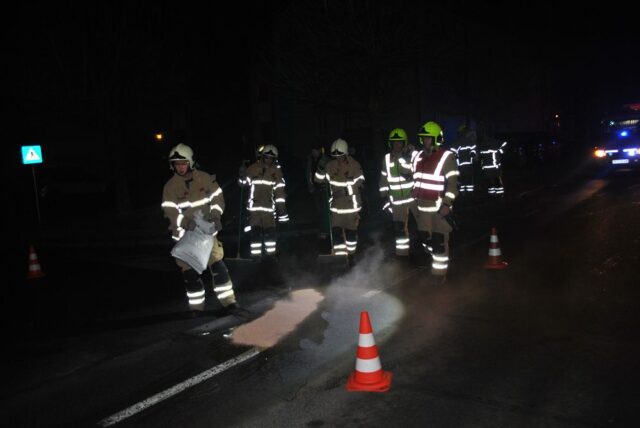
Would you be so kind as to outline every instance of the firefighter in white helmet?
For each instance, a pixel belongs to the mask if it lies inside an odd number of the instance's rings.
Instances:
[[[417,211],[414,199],[412,195],[413,181],[410,158],[411,154],[407,152],[407,134],[403,129],[397,128],[390,132],[388,142],[390,151],[384,157],[380,178],[380,195],[384,202],[383,210],[388,210],[392,213],[395,241],[395,252],[397,256],[409,256],[410,241],[408,231],[408,221],[410,211],[417,219]]]
[[[162,208],[170,223],[169,227],[174,241],[178,241],[185,233],[195,227],[194,214],[198,211],[202,212],[203,218],[215,224],[215,235],[221,228],[221,216],[225,207],[222,190],[216,181],[215,175],[211,175],[197,169],[194,160],[192,148],[184,144],[178,144],[170,150],[169,157],[170,168],[174,173],[164,186]],[[233,313],[239,310],[234,293],[233,285],[226,266],[222,259],[224,254],[222,245],[214,236],[214,244],[209,259],[208,264],[213,280],[213,291],[219,301],[229,312]],[[185,284],[186,293],[190,309],[195,313],[203,311],[205,304],[205,287],[200,275],[186,263],[180,260],[176,259],[177,264],[181,270]]]
[[[344,255],[349,257],[351,263],[356,252],[358,239],[357,230],[359,222],[359,213],[362,207],[361,190],[364,186],[365,179],[360,164],[354,158],[349,155],[349,148],[347,142],[342,139],[338,139],[333,142],[329,153],[332,158],[326,165],[318,164],[314,179],[317,183],[328,182],[330,191],[329,202],[331,217],[333,247],[332,251],[334,255]]]
[[[414,181],[413,196],[417,199],[418,213],[417,223],[419,236],[423,246],[432,257],[430,282],[440,284],[445,281],[449,263],[449,234],[452,230],[451,225],[446,221],[446,217],[450,215],[454,199],[458,196],[457,180],[459,173],[453,152],[441,149],[444,139],[441,127],[435,122],[430,121],[424,124],[418,132],[419,140],[423,147],[421,151],[415,152],[412,158],[412,168]]]
[[[239,184],[250,188],[247,203],[247,209],[249,213],[249,224],[245,229],[250,235],[250,252],[252,258],[271,257],[276,256],[276,219],[280,224],[289,222],[286,206],[285,182],[281,168],[277,161],[278,151],[275,146],[270,144],[260,147],[257,161],[248,167],[241,166],[239,173]]]

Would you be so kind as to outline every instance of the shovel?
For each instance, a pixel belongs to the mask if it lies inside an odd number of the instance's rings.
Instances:
[[[317,261],[320,266],[325,267],[330,266],[334,267],[338,269],[343,268],[348,268],[348,257],[345,255],[336,255],[332,253],[330,254],[322,254],[318,255]],[[333,253],[333,243],[332,228],[331,215],[329,205],[329,183],[324,184],[325,189],[325,193],[327,204],[327,208],[325,211],[326,219],[326,223],[328,227],[328,233],[330,244],[330,248]]]

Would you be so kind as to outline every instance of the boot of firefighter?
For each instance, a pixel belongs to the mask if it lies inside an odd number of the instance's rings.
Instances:
[[[337,227],[333,227],[331,231],[332,235],[333,247],[332,251],[334,255],[338,255],[347,256],[348,252],[347,251],[347,245],[346,245],[342,228]]]
[[[357,230],[345,229],[345,241],[347,249],[348,257],[348,263],[351,268],[356,264],[356,254],[358,237]]]
[[[251,230],[250,241],[250,257],[255,260],[261,259],[262,254],[262,239],[263,231],[262,227],[257,226],[253,226]]]
[[[204,284],[200,276],[196,271],[190,269],[182,272],[183,278],[185,285],[186,294],[189,307],[190,310],[196,312],[200,312],[204,311],[205,305],[205,289]]]
[[[223,260],[219,260],[211,265],[209,269],[211,273],[213,286],[213,293],[216,297],[221,305],[226,308],[232,305],[236,304],[236,299],[233,286],[227,267]]]
[[[431,275],[434,279],[435,282],[444,283],[448,269],[449,261],[449,257],[445,241],[445,234],[434,232],[432,235],[432,240],[433,250],[432,254]]]
[[[276,229],[274,228],[264,228],[264,242],[265,254],[268,260],[275,260],[277,248]]]
[[[406,231],[404,222],[393,222],[394,229],[395,243],[395,252],[396,256],[404,258],[409,255],[410,240]]]

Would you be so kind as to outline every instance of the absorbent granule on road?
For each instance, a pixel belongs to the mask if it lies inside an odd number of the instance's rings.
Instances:
[[[234,330],[232,340],[233,344],[255,346],[261,348],[268,348],[273,346],[290,333],[311,314],[315,311],[325,297],[315,289],[304,289],[291,292],[286,299],[278,301],[271,310],[267,311],[262,317],[240,326]]]

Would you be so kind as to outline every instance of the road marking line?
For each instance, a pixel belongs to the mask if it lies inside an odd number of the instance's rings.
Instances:
[[[258,355],[262,351],[255,347],[235,357],[205,371],[150,397],[98,422],[99,426],[105,427],[114,425],[156,404],[206,380],[234,366],[250,359]]]

